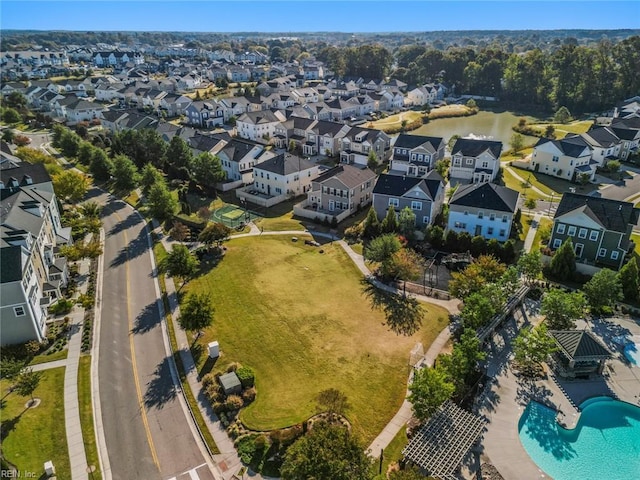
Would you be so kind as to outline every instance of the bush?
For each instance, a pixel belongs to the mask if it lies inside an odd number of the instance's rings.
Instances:
[[[225,403],[221,402],[215,402],[211,405],[213,410],[216,415],[220,415],[221,414],[227,410]]]
[[[63,298],[49,308],[49,312],[55,315],[66,314],[72,310],[74,303],[72,300],[65,299]]]
[[[236,370],[236,373],[241,383],[243,388],[254,387],[255,375],[252,369],[248,367],[241,367]]]
[[[233,362],[227,366],[226,373],[236,372],[240,366],[237,362]]]
[[[201,380],[202,386],[205,390],[206,389],[211,385],[217,385],[217,381],[213,374],[209,373],[205,375],[204,375]]]
[[[231,395],[226,399],[225,404],[225,406],[227,410],[237,410],[243,407],[244,403],[243,398],[237,395]]]
[[[221,391],[219,386],[215,383],[211,383],[204,390],[205,395],[209,400],[212,403],[223,401],[225,395]]]
[[[257,392],[254,386],[243,391],[242,396],[244,403],[246,404],[250,403],[256,399],[257,393]]]

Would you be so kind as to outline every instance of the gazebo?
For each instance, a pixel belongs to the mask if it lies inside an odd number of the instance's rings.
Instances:
[[[457,479],[456,472],[470,449],[478,440],[481,436],[485,427],[485,420],[459,407],[450,401],[446,401],[440,408],[416,433],[402,452],[405,459],[419,467],[427,474],[444,480]]]
[[[558,372],[564,378],[588,377],[593,374],[600,375],[602,374],[606,360],[611,358],[611,353],[592,333],[585,330],[571,330],[555,331],[549,331],[549,333],[556,343],[558,351],[553,355]]]

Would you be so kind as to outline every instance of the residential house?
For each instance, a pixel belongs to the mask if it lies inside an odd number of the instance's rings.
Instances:
[[[313,155],[316,153],[310,153],[314,149],[307,148],[303,150],[307,142],[307,130],[317,121],[310,119],[301,117],[291,116],[289,119],[276,125],[274,131],[275,146],[278,148],[290,149],[292,143],[302,152],[306,155]]]
[[[356,164],[366,166],[368,163],[369,154],[374,153],[378,163],[382,162],[388,159],[391,153],[390,144],[390,137],[380,130],[357,127],[352,127],[341,140],[341,146],[340,159],[341,163]]]
[[[256,88],[262,95],[269,95],[273,93],[280,92],[289,92],[297,87],[295,77],[289,76],[282,77],[278,77],[259,84]]]
[[[112,102],[116,100],[121,98],[121,92],[126,86],[122,83],[116,83],[112,84],[106,83],[107,84],[102,84],[96,87],[94,91],[95,93],[95,99],[99,101]]]
[[[256,141],[268,141],[274,136],[276,126],[286,119],[281,112],[277,111],[265,110],[267,111],[251,112],[243,114],[237,119],[236,124],[237,131],[239,136],[245,139]]]
[[[214,100],[206,101],[193,101],[185,108],[185,114],[189,125],[205,128],[211,128],[223,125],[225,109],[223,105]]]
[[[231,82],[247,82],[251,81],[251,71],[247,67],[240,65],[229,65],[226,70],[227,72],[227,79]]]
[[[555,140],[543,138],[536,143],[531,158],[531,168],[538,172],[572,181],[577,181],[584,177],[591,181],[595,178],[597,163],[592,160],[592,147],[579,135],[565,137],[560,140]]]
[[[158,108],[160,112],[165,112],[166,116],[170,118],[180,116],[186,114],[186,108],[193,102],[190,98],[186,96],[173,93],[169,93],[160,100]]]
[[[614,112],[614,117],[619,118],[627,118],[640,117],[640,96],[635,96],[625,100],[615,107]]]
[[[428,105],[436,103],[438,96],[438,90],[432,85],[427,84],[413,89],[408,92],[405,102],[407,105],[416,106],[421,106]]]
[[[218,151],[217,155],[221,161],[222,167],[227,174],[227,182],[239,182],[239,185],[248,185],[254,183],[254,167],[260,163],[275,157],[276,155],[273,151],[265,149],[263,145],[245,140],[234,138],[227,143]]]
[[[124,52],[116,51],[106,52],[96,52],[93,58],[94,64],[98,67],[118,66],[121,67],[127,63],[131,62],[136,65],[144,64],[144,56],[139,52]]]
[[[591,159],[596,162],[599,167],[605,167],[609,160],[619,160],[622,143],[620,139],[610,127],[601,127],[593,127],[586,132],[580,135],[591,148]]]
[[[389,207],[394,207],[396,214],[407,207],[413,211],[416,217],[416,227],[420,228],[432,224],[437,214],[441,212],[444,201],[445,184],[442,177],[433,169],[424,177],[414,177],[383,174],[379,176],[373,191],[373,206],[379,219],[383,219],[387,214]]]
[[[458,138],[451,152],[452,157],[450,171],[450,177],[460,181],[469,181],[473,183],[489,182],[495,180],[500,167],[500,157],[502,149],[502,142],[486,140]]]
[[[240,198],[262,206],[268,207],[299,195],[304,194],[311,189],[312,181],[320,174],[320,166],[304,158],[288,153],[284,153],[253,166],[254,184],[236,190],[236,195]]]
[[[468,185],[461,185],[452,196],[449,202],[449,212],[447,228],[458,233],[466,232],[473,236],[481,236],[488,240],[493,239],[500,241],[505,241],[509,238],[515,213],[519,202],[520,192],[491,183],[477,183]]]
[[[69,96],[55,101],[54,106],[55,116],[62,117],[70,124],[75,124],[81,121],[89,121],[102,118],[102,112],[106,109],[103,105],[78,98],[74,96]]]
[[[333,223],[334,219],[338,223],[353,214],[364,208],[372,202],[372,195],[376,177],[376,173],[365,167],[358,167],[345,164],[341,164],[322,173],[312,182],[312,188],[307,193],[307,199],[294,206],[294,214],[311,219],[319,218]]]
[[[417,135],[403,134],[399,134],[393,147],[393,154],[390,160],[389,174],[416,176],[425,176],[428,172],[434,168],[436,162],[444,158],[445,148],[445,143],[442,137],[433,137]]]
[[[548,246],[553,250],[557,250],[567,239],[571,239],[575,253],[577,262],[611,268],[617,271],[623,264],[628,254],[633,251],[634,246],[630,238],[633,229],[637,226],[640,215],[640,209],[634,207],[633,203],[573,193],[564,193],[555,214],[552,231]]]
[[[331,81],[328,85],[329,88],[331,88],[332,94],[338,97],[343,98],[349,98],[358,95],[360,90],[359,86],[353,81]]]
[[[317,120],[307,129],[306,136],[306,140],[303,146],[303,153],[310,156],[315,155],[326,155],[332,157],[336,156],[340,150],[342,140],[352,128],[342,123],[321,120]]]
[[[57,247],[71,242],[71,228],[62,228],[60,221],[60,214],[50,178],[42,164],[22,164],[16,167],[0,170],[0,265],[0,297],[2,301],[0,308],[0,345],[22,343],[32,340],[42,342],[46,335],[46,324],[47,306],[61,297],[61,288],[67,284],[69,277],[66,259],[55,254]]]
[[[613,118],[610,127],[613,132],[620,138],[621,143],[619,155],[620,159],[624,161],[628,159],[630,155],[637,154],[640,143],[640,116],[624,118]]]

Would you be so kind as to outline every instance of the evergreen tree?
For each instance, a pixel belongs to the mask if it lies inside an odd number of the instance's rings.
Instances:
[[[376,212],[373,206],[370,209],[364,222],[363,237],[366,239],[370,239],[378,236],[381,232],[381,226]]]
[[[135,164],[131,160],[130,158],[125,155],[117,155],[113,161],[113,168],[114,188],[123,192],[129,192],[137,187],[139,178],[138,171]]]
[[[576,270],[576,258],[571,239],[567,238],[557,250],[552,258],[550,265],[550,272],[553,277],[563,281],[571,279]]]
[[[166,221],[171,219],[177,210],[178,204],[171,191],[169,190],[164,181],[160,181],[153,184],[149,190],[147,198],[147,203],[150,215],[156,218],[160,221]]]
[[[622,268],[619,273],[619,280],[621,284],[625,301],[632,303],[637,302],[640,296],[640,286],[639,271],[637,261],[633,256]]]
[[[91,173],[96,180],[103,181],[109,180],[113,171],[114,167],[112,159],[110,159],[105,151],[99,148],[95,148],[92,152],[91,159],[89,165],[89,169]]]
[[[389,206],[387,213],[381,224],[381,231],[384,233],[393,233],[398,231],[398,223],[396,214],[394,206]]]
[[[182,138],[177,135],[175,135],[172,139],[166,152],[166,156],[168,169],[169,178],[177,178],[183,180],[188,180],[190,176],[190,171],[193,158],[193,155],[188,145]]]

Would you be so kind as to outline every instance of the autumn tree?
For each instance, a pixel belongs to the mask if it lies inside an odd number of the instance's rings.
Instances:
[[[190,230],[186,225],[180,222],[174,222],[173,226],[169,232],[172,238],[177,241],[182,242],[188,239],[190,234]]]
[[[76,203],[82,200],[86,194],[90,185],[89,181],[85,175],[74,170],[65,170],[57,175],[53,176],[52,180],[55,193],[61,201],[67,202]]]
[[[488,283],[496,283],[506,270],[506,266],[498,261],[495,257],[488,255],[482,255],[460,272],[452,272],[449,284],[449,290],[452,295],[458,298],[464,299],[472,293],[480,291]]]

